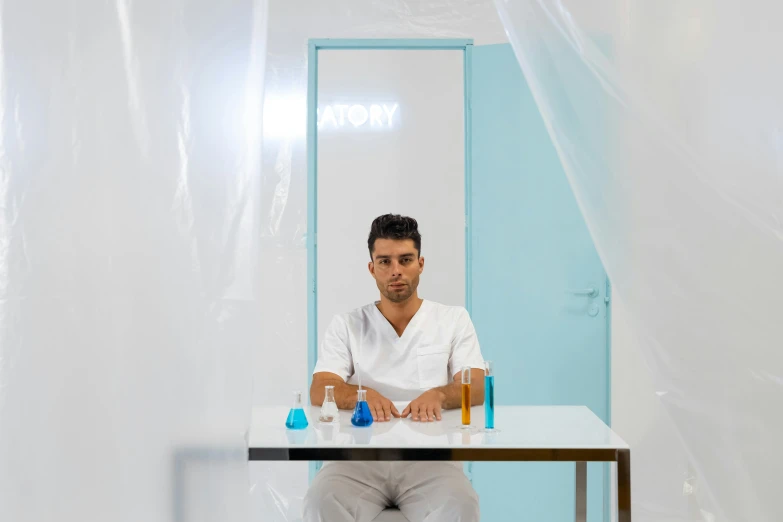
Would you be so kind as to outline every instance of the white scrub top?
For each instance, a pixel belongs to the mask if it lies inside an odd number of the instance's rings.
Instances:
[[[448,384],[464,365],[479,369],[485,368],[474,326],[466,309],[458,306],[448,306],[425,300],[402,334],[398,336],[393,327],[373,303],[334,318],[327,329],[319,350],[318,360],[314,372],[330,372],[338,375],[351,384],[358,384],[360,373],[362,387],[370,387],[392,401],[411,401],[427,390]]]

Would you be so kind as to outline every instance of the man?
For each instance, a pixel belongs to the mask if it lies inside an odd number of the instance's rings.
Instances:
[[[443,409],[461,408],[461,367],[471,366],[472,405],[483,404],[483,359],[471,319],[463,307],[446,306],[419,298],[417,289],[424,264],[416,219],[396,215],[383,215],[373,221],[368,240],[371,261],[368,266],[381,294],[379,301],[334,318],[327,330],[321,345],[310,392],[311,404],[322,405],[327,385],[333,385],[338,409],[353,409],[356,404],[359,374],[374,421],[387,422],[397,417],[415,422],[439,422]],[[461,463],[445,462],[328,462],[319,472],[305,497],[304,518],[306,522],[372,521],[387,506],[396,506],[410,522],[479,521],[478,497],[462,471]],[[391,401],[406,401],[408,405],[400,412]]]

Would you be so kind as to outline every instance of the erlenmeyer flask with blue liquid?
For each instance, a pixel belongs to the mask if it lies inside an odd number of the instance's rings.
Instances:
[[[366,394],[367,390],[359,389],[358,392],[358,399],[351,419],[352,425],[359,427],[365,427],[369,426],[374,422],[366,400]]]
[[[301,392],[294,392],[294,405],[290,410],[286,422],[286,426],[288,429],[299,430],[304,429],[308,427],[308,422],[302,405]]]

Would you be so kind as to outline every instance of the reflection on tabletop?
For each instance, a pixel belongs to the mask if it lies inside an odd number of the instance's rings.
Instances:
[[[460,430],[461,413],[459,409],[444,411],[440,421],[419,422],[406,418],[393,418],[389,421],[378,421],[367,427],[354,427],[350,421],[352,410],[339,410],[339,422],[325,423],[318,421],[320,407],[304,407],[310,425],[304,430],[290,430],[285,427],[287,407],[262,407],[254,409],[249,441],[250,448],[275,448],[292,446],[325,447],[348,447],[356,445],[394,448],[417,447],[431,448],[478,447],[486,446],[520,448],[627,448],[627,444],[585,406],[497,406],[495,413],[495,424],[500,432],[488,433],[484,431],[484,407],[475,405],[471,410],[471,430]],[[395,402],[395,406],[401,411],[408,404]]]

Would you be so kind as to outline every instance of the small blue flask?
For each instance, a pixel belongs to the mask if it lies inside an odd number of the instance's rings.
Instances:
[[[288,429],[299,430],[304,429],[308,427],[308,422],[302,406],[301,392],[294,392],[294,405],[290,410],[286,422],[286,426]]]
[[[359,389],[358,392],[358,399],[351,419],[352,425],[359,427],[365,427],[370,426],[373,422],[373,418],[370,412],[366,399],[366,390]]]

